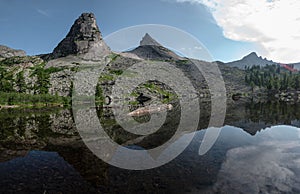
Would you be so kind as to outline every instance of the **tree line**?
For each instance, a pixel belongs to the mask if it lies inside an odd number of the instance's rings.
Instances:
[[[24,71],[20,71],[16,68],[8,68],[4,65],[0,65],[0,104],[6,104],[10,105],[19,104],[40,104],[38,103],[47,104],[51,104],[55,103],[64,104],[69,104],[70,99],[66,97],[61,97],[57,95],[53,95],[49,94],[50,80],[50,75],[55,72],[61,71],[61,68],[52,67],[45,69],[45,62],[30,68],[30,72],[29,77],[33,80],[35,80],[33,85],[28,85],[25,80]]]
[[[250,85],[252,89],[256,86],[260,88],[266,88],[270,90],[276,90],[280,91],[287,90],[300,90],[300,73],[298,72],[292,72],[285,69],[278,65],[273,64],[275,65],[267,65],[263,67],[255,65],[250,67],[248,66],[245,67],[246,74],[245,75],[245,82]]]

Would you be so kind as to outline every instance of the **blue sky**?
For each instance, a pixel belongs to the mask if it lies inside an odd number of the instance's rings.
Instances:
[[[218,25],[211,11],[204,5],[200,3],[182,2],[178,2],[170,0],[67,0],[48,0],[0,0],[1,4],[0,11],[0,44],[14,48],[23,49],[30,55],[45,53],[51,52],[55,47],[66,35],[74,21],[83,12],[92,12],[96,14],[98,25],[104,37],[118,30],[135,25],[146,24],[158,24],[169,25],[178,28],[187,32],[199,39],[212,55],[214,60],[229,61],[239,59],[253,51],[257,51],[258,46],[250,42],[238,41],[224,37],[223,28]]]

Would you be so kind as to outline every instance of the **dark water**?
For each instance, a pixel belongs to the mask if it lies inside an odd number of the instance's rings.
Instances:
[[[209,114],[202,111],[198,129],[192,142],[183,153],[169,163],[154,169],[141,171],[130,171],[111,166],[98,158],[85,146],[75,126],[72,111],[67,109],[50,109],[0,110],[0,193],[300,193],[300,104],[294,104],[263,102],[265,103],[249,103],[233,104],[228,107],[225,123],[220,135],[211,150],[203,156],[198,155],[199,148],[207,128],[209,118]],[[98,116],[107,133],[115,141],[126,146],[133,144],[131,140],[136,139],[136,135],[124,133],[115,121],[109,110],[98,110]],[[137,148],[150,149],[161,144],[169,139],[174,133],[174,127],[179,122],[175,114],[167,119],[168,124],[156,134],[134,143]],[[145,116],[140,121],[150,119]]]

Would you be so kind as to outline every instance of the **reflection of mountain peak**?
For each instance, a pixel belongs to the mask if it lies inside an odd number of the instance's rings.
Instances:
[[[265,123],[267,122],[252,122],[251,120],[243,119],[240,121],[234,122],[233,125],[242,129],[246,132],[252,136],[254,136],[259,132],[265,129],[266,128],[271,126],[272,125]]]

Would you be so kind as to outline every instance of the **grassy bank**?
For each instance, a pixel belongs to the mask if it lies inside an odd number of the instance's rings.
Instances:
[[[10,108],[19,107],[33,107],[54,106],[69,106],[71,103],[71,97],[62,97],[57,95],[43,94],[34,94],[36,95],[21,93],[13,93],[15,92],[10,93],[0,92],[0,106],[5,107],[12,107]]]

